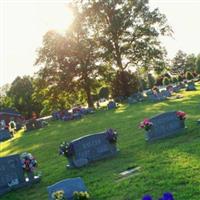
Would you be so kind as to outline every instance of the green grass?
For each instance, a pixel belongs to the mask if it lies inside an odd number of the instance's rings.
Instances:
[[[4,156],[17,153],[30,152],[37,158],[39,165],[38,171],[42,172],[42,182],[30,188],[26,188],[11,192],[2,197],[1,200],[40,200],[47,199],[47,192],[46,187],[60,180],[72,177],[81,177],[85,180],[86,185],[94,200],[125,200],[130,198],[132,200],[140,200],[143,194],[150,193],[157,199],[163,192],[168,191],[172,192],[177,200],[199,200],[200,192],[200,132],[199,127],[195,121],[200,118],[200,86],[197,87],[199,91],[189,92],[182,92],[185,98],[155,103],[144,102],[129,106],[124,104],[118,109],[114,111],[99,112],[93,115],[89,115],[79,121],[65,122],[53,122],[46,128],[28,133],[19,132],[15,138],[9,141],[2,143],[0,147],[0,156]],[[61,141],[74,139],[87,134],[95,133],[106,129],[110,127],[117,129],[119,136],[118,145],[120,152],[116,157],[96,162],[84,168],[78,169],[65,169],[67,162],[65,158],[58,155],[58,147]],[[146,117],[150,117],[163,112],[173,110],[184,110],[187,114],[187,118],[186,122],[187,130],[182,134],[169,138],[150,143],[145,142],[144,137],[144,131],[138,128],[138,123]],[[140,166],[141,168],[135,175],[123,180],[118,180],[118,174],[122,171],[133,166]]]

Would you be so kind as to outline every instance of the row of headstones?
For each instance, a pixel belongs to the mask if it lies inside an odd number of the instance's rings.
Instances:
[[[150,91],[146,92],[146,94],[147,98],[151,101],[162,101],[167,99],[167,98],[172,96],[172,93],[177,93],[182,89],[186,88],[186,85],[184,84],[179,84],[179,85],[167,87],[159,92],[154,91]]]
[[[73,148],[73,154],[67,157],[69,165],[69,167],[74,167],[78,168],[87,165],[92,162],[116,155],[118,151],[117,149],[116,140],[113,140],[113,135],[106,132],[89,135],[79,138],[70,142]],[[2,158],[0,158],[0,195],[10,191],[10,190],[26,186],[32,184],[25,179],[20,160],[19,155],[15,155]],[[177,116],[177,112],[174,111],[161,114],[150,119],[151,124],[151,128],[146,132],[146,140],[150,141],[162,138],[173,135],[179,132],[185,128],[184,120],[182,120]],[[66,181],[58,183],[52,186],[48,187],[49,199],[52,199],[52,193],[58,190],[64,190],[68,199],[72,198],[73,191],[87,191],[82,181],[79,177],[74,179],[70,179]],[[38,183],[38,178],[34,180]]]
[[[116,155],[117,151],[116,145],[108,142],[105,133],[99,133],[97,134],[89,135],[78,139],[73,141],[72,142],[75,152],[74,158],[68,158],[69,163],[69,167],[81,167],[87,164],[96,160],[102,159],[106,157]],[[176,111],[169,112],[163,113],[152,118],[150,120],[152,124],[151,128],[146,133],[146,140],[151,141],[170,136],[176,134],[181,131],[185,129],[185,124],[183,119],[181,120]],[[57,191],[64,191],[65,197],[71,200],[73,199],[73,195],[74,191],[83,192],[87,191],[86,187],[82,179],[79,177],[77,178],[73,178],[64,180],[57,183],[47,188],[49,197],[49,200],[53,200],[52,195],[54,193]]]

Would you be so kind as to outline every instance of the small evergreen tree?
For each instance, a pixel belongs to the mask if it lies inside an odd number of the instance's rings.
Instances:
[[[163,81],[163,85],[167,86],[168,85],[170,84],[170,79],[168,77],[164,77]]]
[[[188,80],[192,80],[194,77],[192,73],[190,72],[186,72],[186,79]]]

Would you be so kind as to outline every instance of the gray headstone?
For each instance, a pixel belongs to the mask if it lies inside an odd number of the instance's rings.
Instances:
[[[6,130],[0,130],[0,142],[3,141],[7,140],[11,138],[12,138],[12,136],[9,132],[9,131],[5,129]]]
[[[146,138],[149,142],[150,141],[162,138],[173,135],[180,131],[184,129],[185,126],[184,121],[179,119],[176,114],[176,111],[172,111],[174,112],[167,112],[154,117],[149,120],[153,123],[153,125],[147,133],[146,131]]]
[[[108,157],[116,155],[117,151],[116,145],[109,142],[108,140],[105,132],[101,133],[99,133],[85,136],[78,139],[74,140],[71,142],[73,146],[75,151],[75,156],[71,159],[72,158],[68,158],[70,166],[71,167],[80,167],[85,165],[88,163],[98,160]]]
[[[25,179],[19,156],[20,155],[11,155],[13,156],[4,157],[0,158],[0,195],[1,195],[9,191],[13,188],[17,188],[24,185],[25,181]]]
[[[47,187],[49,198],[49,200],[55,200],[52,198],[52,194],[57,191],[62,190],[64,191],[65,198],[67,198],[67,200],[73,200],[73,193],[76,191],[80,192],[83,191],[83,192],[87,191],[86,187],[83,181],[79,176],[78,178],[76,178],[66,179],[55,184],[51,186]]]
[[[187,91],[195,91],[196,89],[194,82],[188,82],[188,84],[186,90]]]
[[[171,93],[167,90],[162,90],[161,93],[162,96],[166,98],[171,96]]]

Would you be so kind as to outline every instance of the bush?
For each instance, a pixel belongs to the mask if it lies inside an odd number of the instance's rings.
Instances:
[[[103,98],[108,99],[109,95],[109,91],[108,87],[102,87],[100,90],[98,95],[99,99]]]
[[[170,84],[170,79],[168,77],[164,77],[163,81],[163,85],[167,86],[168,85]]]
[[[186,79],[188,80],[192,80],[194,77],[192,73],[190,72],[186,72]]]

